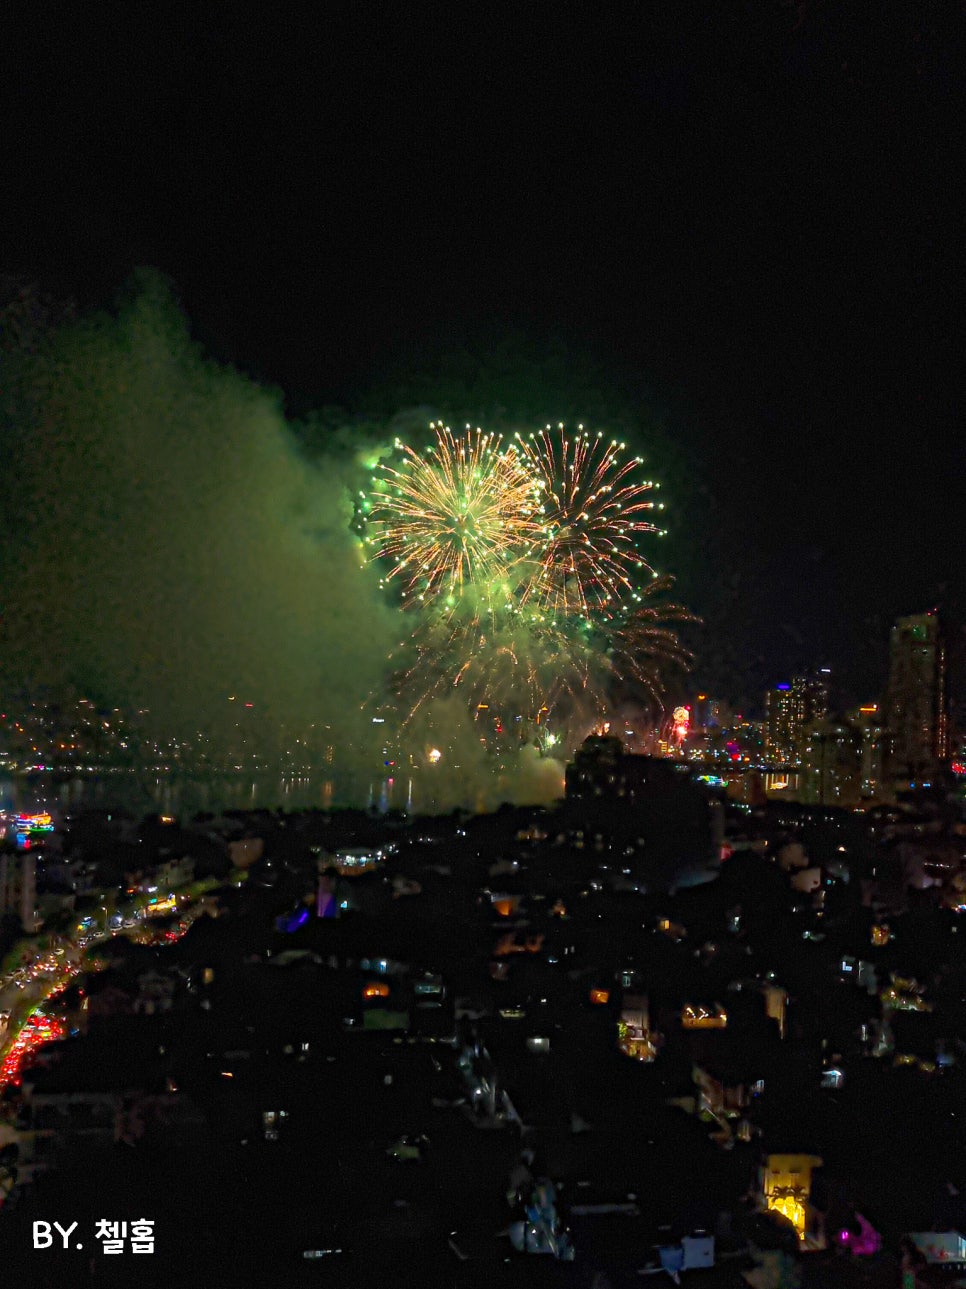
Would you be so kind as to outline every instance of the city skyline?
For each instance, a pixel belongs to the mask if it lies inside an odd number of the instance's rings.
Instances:
[[[820,804],[871,804],[961,773],[966,737],[959,711],[947,690],[946,634],[936,614],[900,618],[890,632],[891,664],[887,686],[869,702],[855,706],[841,700],[829,667],[798,675],[765,691],[758,706],[739,704],[691,688],[686,697],[651,712],[603,712],[590,734],[616,736],[630,754],[671,758],[740,775],[751,769],[768,771],[768,792]],[[228,696],[239,718],[220,738],[200,729],[174,737],[153,727],[150,712],[101,707],[92,700],[67,692],[7,697],[7,711],[0,713],[0,771],[98,774],[103,770],[209,776],[214,782],[242,772],[308,785],[321,781],[323,805],[349,805],[354,791],[344,772],[353,765],[368,782],[369,805],[385,810],[403,803],[392,783],[405,787],[405,810],[424,809],[430,800],[420,791],[413,797],[413,772],[428,792],[430,781],[420,774],[457,760],[462,741],[441,725],[434,735],[432,722],[414,733],[398,711],[373,719],[363,710],[355,732],[341,742],[328,724],[309,720],[285,730],[260,723],[250,703]],[[569,737],[547,708],[534,724],[502,706],[493,718],[489,704],[481,702],[472,719],[485,758],[462,776],[464,795],[475,782],[476,800],[496,804],[503,789],[512,800],[513,756],[526,742],[537,757],[551,757],[539,787],[540,799],[560,788],[553,770],[579,757],[585,729]]]
[[[964,369],[955,318],[962,311],[966,10],[925,0],[859,7],[800,0],[635,0],[634,4],[229,6],[197,4],[21,6],[0,22],[0,463],[0,1277],[19,1286],[284,1286],[629,1289],[651,1275],[690,1288],[931,1289],[966,1269],[966,563],[961,559]]]

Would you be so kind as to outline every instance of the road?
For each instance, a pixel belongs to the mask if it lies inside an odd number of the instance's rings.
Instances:
[[[141,928],[157,911],[146,895],[138,895],[114,914],[104,913],[104,925],[78,925],[70,936],[46,936],[38,940],[36,953],[32,958],[7,974],[0,983],[0,1014],[9,1013],[0,1024],[0,1090],[19,1075],[24,1043],[18,1041],[24,1028],[47,1002],[65,989],[82,971],[91,969],[91,964],[84,961],[84,952],[92,944],[103,942]],[[179,935],[184,933],[197,915],[192,906],[202,891],[194,886],[191,894],[185,892],[178,897],[186,906]],[[163,912],[171,911],[165,902]]]

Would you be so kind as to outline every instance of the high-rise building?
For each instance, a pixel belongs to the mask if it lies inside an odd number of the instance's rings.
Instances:
[[[825,720],[829,714],[829,706],[831,674],[831,668],[822,668],[803,678],[804,698],[806,710],[805,717],[806,723],[817,720]]]
[[[869,703],[854,709],[848,713],[847,719],[852,728],[858,732],[861,742],[860,798],[867,802],[878,799],[882,791],[883,769],[883,733],[879,705]]]
[[[766,694],[765,756],[768,762],[774,765],[797,766],[801,764],[804,752],[806,724],[824,719],[828,711],[828,669],[818,673],[794,676],[790,684],[780,684]]]
[[[892,628],[890,643],[889,674],[884,716],[888,734],[889,768],[894,781],[912,785],[929,781],[948,756],[948,719],[946,701],[946,647],[938,614],[927,613],[900,618]]]
[[[825,719],[817,719],[808,723],[804,732],[803,751],[802,800],[810,804],[831,805],[853,808],[861,801],[862,733],[849,723]]]
[[[801,726],[797,698],[790,684],[783,683],[768,691],[766,696],[765,745],[766,760],[773,765],[789,765],[794,763],[797,733]]]

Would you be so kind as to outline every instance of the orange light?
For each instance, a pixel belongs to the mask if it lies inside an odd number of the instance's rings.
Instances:
[[[688,1005],[683,1008],[681,1016],[682,1026],[688,1029],[718,1029],[727,1027],[727,1013],[716,1004],[714,1012],[702,1006],[695,1007]]]
[[[608,990],[604,989],[595,988],[590,990],[589,996],[591,1004],[598,1005],[606,1005],[609,1001],[610,995]]]
[[[493,951],[495,957],[504,957],[511,954],[523,952],[523,947],[516,944],[514,932],[510,931],[505,934],[501,937]]]
[[[493,907],[502,917],[509,917],[513,912],[516,905],[516,901],[511,899],[501,899],[493,902]]]
[[[388,984],[384,982],[371,982],[363,988],[363,998],[388,998],[390,992]]]

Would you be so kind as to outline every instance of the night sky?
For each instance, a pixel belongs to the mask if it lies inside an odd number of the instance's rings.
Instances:
[[[391,408],[389,373],[410,370],[420,391],[468,354],[485,369],[509,346],[520,369],[550,353],[575,381],[540,418],[581,417],[574,387],[596,407],[634,408],[653,474],[664,481],[672,512],[664,564],[704,623],[697,683],[742,699],[801,665],[832,665],[844,700],[873,698],[883,678],[888,626],[896,615],[943,605],[960,639],[966,611],[962,534],[962,360],[955,321],[963,291],[964,21],[961,5],[889,2],[871,6],[781,2],[515,6],[345,5],[329,2],[315,10],[213,6],[34,6],[2,19],[0,271],[85,307],[108,304],[136,266],[152,265],[173,280],[194,335],[211,355],[282,391],[292,417],[324,405]]]

